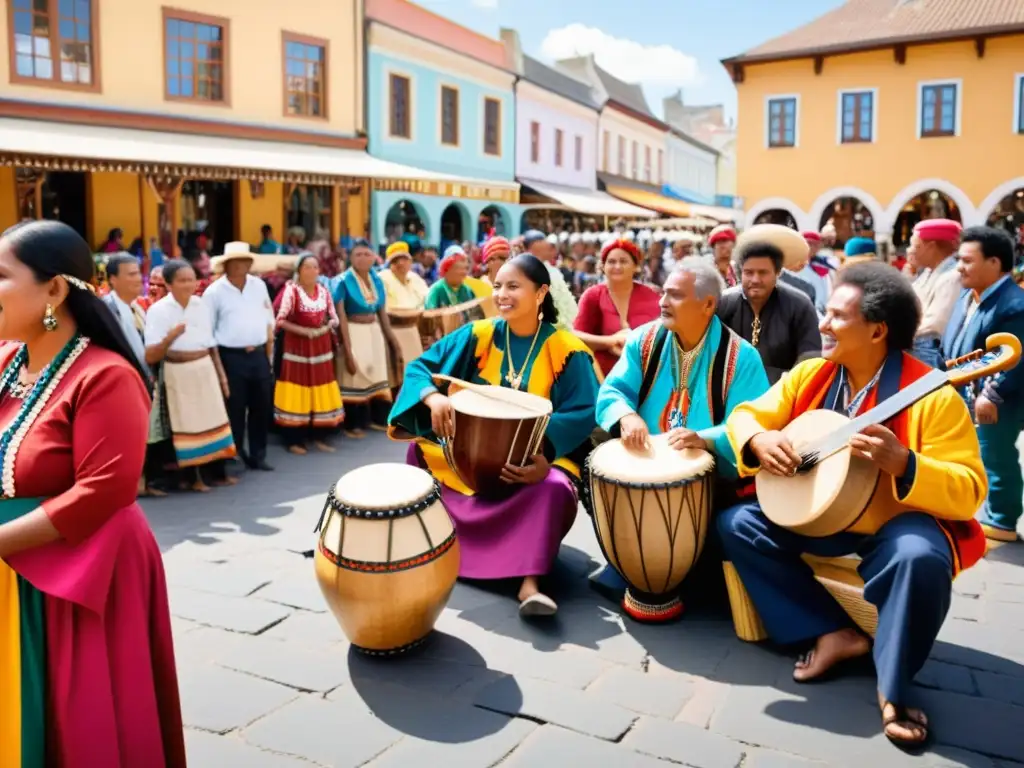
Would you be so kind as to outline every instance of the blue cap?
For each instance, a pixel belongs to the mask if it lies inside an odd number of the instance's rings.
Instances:
[[[531,229],[523,234],[523,241],[525,246],[528,247],[534,243],[542,240],[546,240],[546,235],[538,229]]]
[[[856,237],[847,241],[844,251],[846,257],[849,258],[860,256],[875,256],[877,252],[877,247],[875,242],[872,238]]]
[[[446,259],[453,256],[460,255],[467,256],[464,250],[459,244],[453,244],[444,251],[443,258]]]

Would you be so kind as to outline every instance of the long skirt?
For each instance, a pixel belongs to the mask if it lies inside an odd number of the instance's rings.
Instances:
[[[509,498],[502,500],[489,500],[462,494],[442,484],[442,499],[454,523],[461,553],[459,577],[484,580],[546,575],[549,571],[558,553],[561,542],[571,529],[578,510],[578,498],[576,488],[569,476],[553,467],[544,481],[534,485],[523,485]],[[427,469],[417,444],[412,443],[407,454],[407,463]]]
[[[393,331],[398,342],[399,351],[402,358],[402,367],[394,364],[389,366],[389,382],[392,388],[400,387],[404,379],[404,366],[421,356],[423,352],[422,338],[417,325],[403,327],[393,326]]]
[[[315,338],[304,337],[285,331],[283,341],[284,350],[280,374],[275,386],[274,403],[275,424],[285,428],[311,427],[318,429],[336,427],[345,419],[342,397],[334,370],[334,352],[330,334],[324,334]]]
[[[380,324],[376,320],[369,324],[350,322],[348,327],[351,346],[357,369],[355,374],[349,374],[345,365],[344,356],[339,354],[336,359],[336,369],[343,399],[346,404],[365,404],[377,399],[390,402],[392,398],[389,385],[388,364],[388,347]]]
[[[163,362],[163,370],[169,419],[172,432],[172,440],[179,468],[198,466],[225,459],[233,458],[237,453],[215,366],[210,356],[185,363]]]
[[[182,768],[186,765],[181,712],[165,578],[160,552],[140,507],[133,505],[118,511],[87,540],[75,546],[62,540],[11,556],[7,566],[0,561],[0,766],[7,768],[70,768],[160,766]],[[16,499],[0,502],[0,524],[36,510],[42,499]]]

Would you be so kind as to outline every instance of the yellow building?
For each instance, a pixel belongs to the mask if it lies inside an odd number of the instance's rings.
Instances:
[[[851,0],[807,25],[724,62],[738,90],[737,193],[744,201],[747,222],[774,221],[817,230],[832,218],[842,240],[861,230],[902,245],[918,219],[945,216],[969,225],[988,223],[1024,224],[1024,3],[998,0]]]
[[[109,229],[122,228],[126,241],[159,239],[166,253],[179,235],[205,230],[212,236],[214,253],[229,239],[259,243],[261,226],[268,223],[280,242],[289,226],[302,226],[310,238],[318,228],[329,232],[335,242],[344,235],[363,236],[368,223],[368,179],[403,179],[408,168],[371,159],[365,150],[363,75],[363,0],[290,0],[286,3],[245,0],[176,0],[171,8],[153,0],[0,0],[5,6],[0,25],[0,230],[23,218],[59,218],[78,228],[94,247],[105,240]]]

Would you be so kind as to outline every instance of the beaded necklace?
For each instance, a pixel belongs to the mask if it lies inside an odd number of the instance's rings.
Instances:
[[[706,330],[701,339],[695,347],[688,351],[684,351],[676,336],[673,340],[673,353],[670,358],[671,368],[676,390],[673,400],[673,405],[669,414],[669,428],[685,428],[689,411],[690,400],[689,391],[689,380],[692,369],[703,348],[708,333]]]
[[[358,284],[363,298],[369,308],[376,307],[378,300],[378,294],[373,279],[372,273],[368,274],[365,281],[358,272],[354,272]]]
[[[20,445],[50,399],[65,374],[88,346],[89,339],[76,334],[43,370],[22,403],[21,407],[15,417],[0,435],[0,480],[1,498],[15,498],[16,492],[14,479],[15,463]],[[22,346],[0,376],[0,397],[10,394],[22,367],[27,363],[28,355],[26,347]]]

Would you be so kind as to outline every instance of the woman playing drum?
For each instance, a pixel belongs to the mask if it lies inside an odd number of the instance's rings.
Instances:
[[[479,579],[524,578],[518,594],[521,615],[552,615],[557,609],[555,602],[539,591],[538,578],[548,572],[562,540],[572,526],[578,506],[576,483],[594,424],[594,408],[599,382],[592,354],[574,334],[554,328],[557,316],[551,296],[549,272],[539,260],[529,254],[516,257],[504,265],[495,278],[494,295],[500,317],[478,321],[441,339],[407,367],[405,382],[389,418],[393,437],[403,430],[419,438],[408,452],[408,463],[428,468],[443,485],[443,500],[455,523],[462,554],[460,577]],[[436,389],[432,376],[441,374],[476,383],[510,387],[551,400],[553,411],[540,452],[524,467],[507,465],[503,479],[517,488],[511,496],[499,501],[485,500],[474,494],[450,470],[436,439],[453,437],[454,415],[450,400]]]

